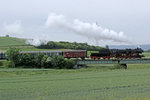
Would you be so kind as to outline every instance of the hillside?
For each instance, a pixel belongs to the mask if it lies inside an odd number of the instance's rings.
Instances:
[[[4,47],[13,46],[21,46],[26,45],[25,42],[27,40],[13,37],[0,37],[0,47]]]
[[[97,46],[93,46],[89,45],[86,43],[79,43],[75,42],[71,43],[72,42],[66,42],[62,41],[58,42],[50,41],[46,44],[42,44],[38,46],[28,45],[24,42],[26,42],[26,39],[17,38],[13,37],[0,37],[0,51],[5,51],[10,47],[16,47],[22,50],[27,51],[37,51],[41,50],[39,51],[44,50],[44,51],[47,50],[88,50],[92,51],[91,50],[93,51],[101,49],[101,47]]]
[[[13,37],[0,37],[0,51],[5,51],[10,47],[16,47],[21,49],[22,50],[31,50],[35,49],[34,46],[28,45],[25,43],[26,39],[19,38]]]
[[[113,49],[115,48],[120,49],[132,48],[133,49],[139,47],[143,49],[145,51],[150,50],[150,44],[145,44],[141,45],[138,45],[140,46],[134,45],[109,45],[110,48]]]

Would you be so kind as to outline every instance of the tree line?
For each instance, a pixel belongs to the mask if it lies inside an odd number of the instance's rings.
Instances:
[[[79,50],[83,50],[96,51],[102,49],[102,47],[97,46],[89,45],[86,43],[82,43],[72,42],[74,43],[61,41],[59,42],[50,41],[45,44],[45,43],[40,44],[42,45],[36,46],[36,48],[45,49],[70,49]]]
[[[10,67],[16,68],[18,67],[33,68],[47,68],[62,69],[72,69],[74,66],[74,61],[70,59],[66,59],[62,56],[58,56],[54,55],[53,57],[49,57],[48,55],[44,55],[43,53],[39,53],[36,55],[34,55],[26,53],[20,54],[19,52],[21,51],[17,48],[9,48],[6,53],[8,61],[6,61],[5,66]]]

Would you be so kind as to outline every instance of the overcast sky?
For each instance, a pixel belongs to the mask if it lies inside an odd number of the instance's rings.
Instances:
[[[150,0],[0,0],[0,35],[4,35],[9,33],[10,35],[10,31],[6,31],[9,27],[9,25],[13,25],[16,24],[20,26],[15,26],[16,29],[20,28],[19,29],[20,34],[11,34],[12,35],[19,37],[32,38],[40,38],[50,40],[61,41],[65,41],[88,42],[92,43],[93,41],[88,40],[87,38],[79,35],[74,34],[70,32],[62,30],[56,30],[44,29],[46,21],[49,13],[53,13],[60,14],[64,15],[71,20],[74,19],[79,19],[85,22],[96,22],[101,26],[105,28],[111,29],[117,32],[124,32],[125,35],[135,41],[139,44],[150,44]],[[99,45],[104,45],[109,44],[107,45],[116,44],[123,44],[110,41],[99,41]],[[13,32],[18,31],[12,28]]]

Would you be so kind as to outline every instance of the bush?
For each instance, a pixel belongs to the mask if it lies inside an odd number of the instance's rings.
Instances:
[[[115,63],[111,69],[123,69],[123,67],[119,64],[117,63],[116,65]]]
[[[40,53],[36,55],[34,61],[35,61],[35,65],[37,68],[41,68],[42,66],[42,59],[44,56],[44,54]]]
[[[40,53],[34,56],[30,54],[26,53],[21,54],[19,53],[19,49],[13,48],[11,48],[7,50],[7,54],[8,60],[5,64],[6,67],[18,67],[23,66],[29,68],[33,67],[38,68],[56,68],[61,69],[65,68],[70,69],[74,67],[74,61],[70,59],[68,60],[69,59],[65,60],[66,59],[62,56],[56,56],[56,55],[52,57],[48,57],[48,55],[43,55],[45,54]],[[2,65],[1,62],[0,65]]]
[[[3,62],[1,60],[0,62],[0,66],[3,66]]]
[[[16,66],[19,62],[19,51],[21,51],[17,48],[9,48],[6,53],[8,60],[11,61],[11,65],[13,65],[10,67],[16,67]]]
[[[52,68],[53,67],[52,62],[52,58],[50,57],[48,57],[46,61],[46,65],[45,68]]]
[[[69,59],[67,59],[66,62],[65,68],[70,69],[72,69],[73,68],[75,64],[73,60]]]
[[[54,56],[53,55],[52,59],[51,63],[52,61],[52,66],[55,68],[59,68],[60,69],[65,68],[65,63],[66,65],[65,60],[63,56]]]
[[[47,68],[47,61],[48,55],[44,55],[42,59],[41,60],[41,67],[46,68]]]
[[[4,67],[9,67],[7,68],[13,67],[13,65],[12,61],[5,61],[4,63]]]
[[[24,53],[20,55],[19,58],[20,58],[19,61],[19,65],[22,65],[20,66],[25,65],[26,67],[30,66],[28,67],[33,67],[35,65],[34,58],[35,60],[34,56],[31,55],[26,53]]]
[[[42,45],[36,46],[36,48],[47,49],[68,49],[83,50],[88,50],[93,51],[102,49],[102,47],[97,46],[93,46],[86,43],[82,43],[72,42],[74,43],[61,41],[59,42],[50,41],[45,44],[45,43],[40,44]]]

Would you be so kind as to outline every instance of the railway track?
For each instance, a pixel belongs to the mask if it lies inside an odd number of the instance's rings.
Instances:
[[[109,60],[105,60],[101,59],[103,60],[76,60],[75,63],[77,67],[80,66],[90,64],[114,64],[118,63],[124,66],[125,69],[127,69],[127,64],[141,64],[150,63],[150,59],[121,59],[123,60],[119,59],[117,59],[113,60],[115,59]]]

